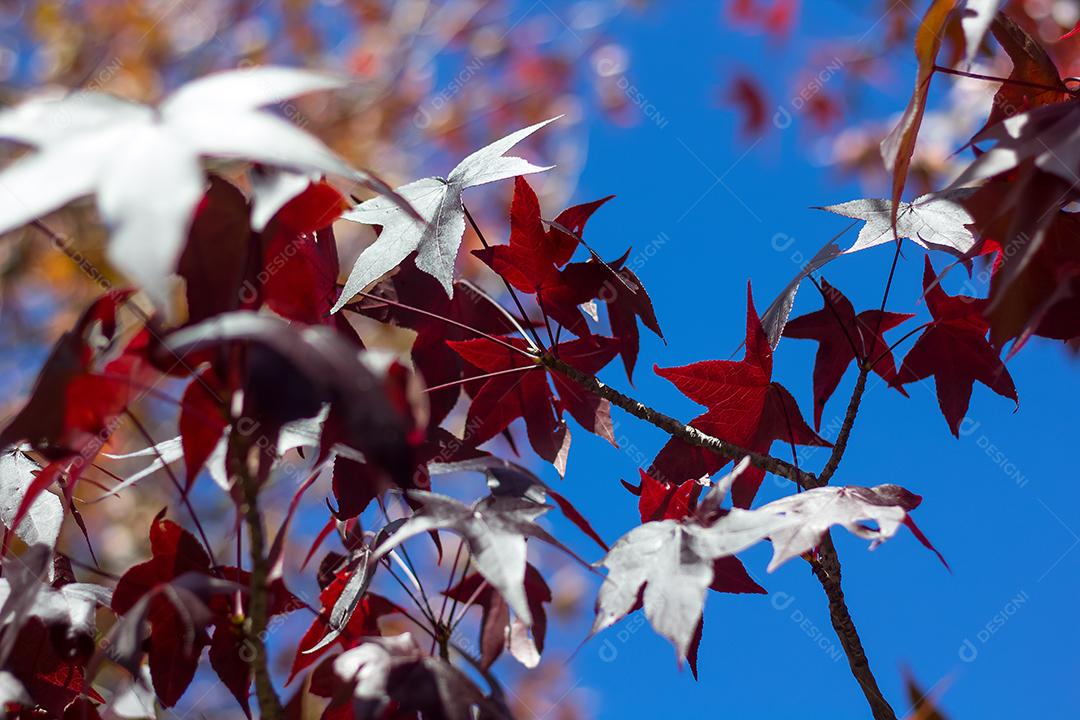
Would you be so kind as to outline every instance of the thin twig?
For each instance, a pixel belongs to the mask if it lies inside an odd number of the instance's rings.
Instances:
[[[178,492],[182,501],[189,513],[202,542],[205,547],[213,567],[217,568],[217,563],[214,557],[213,551],[203,527],[183,485],[179,481],[169,464],[165,460],[152,437],[142,423],[129,408],[124,408],[124,414],[131,420],[137,431],[149,445],[154,452],[174,487]]]
[[[536,330],[527,322],[528,316],[514,289],[510,283],[500,275],[499,276],[516,306],[521,316],[526,322],[526,326],[531,334],[534,341],[539,349],[543,350],[544,346]],[[462,206],[465,215],[481,243],[486,250],[491,248],[475,220],[463,202]]]
[[[874,359],[872,362],[868,363],[868,367],[872,370],[883,358],[889,355],[902,343],[916,333],[932,326],[936,324],[936,319],[922,324],[910,331],[900,338]]]
[[[748,457],[754,466],[793,481],[805,487],[817,487],[817,478],[811,473],[799,469],[792,464],[766,454],[746,449],[716,438],[645,405],[601,382],[596,378],[550,355],[545,355],[539,361],[550,369],[567,377],[591,393],[608,401],[633,415],[662,429],[672,436],[692,445],[708,449],[728,459],[737,460]]]
[[[847,445],[865,389],[869,373],[869,366],[860,366],[858,377],[840,430],[835,441],[829,458],[817,479],[821,486],[826,485],[834,474],[845,452]]]
[[[444,316],[386,298],[361,291],[355,294],[365,298],[410,311],[439,320],[477,335],[525,356],[534,357],[531,353],[502,339]],[[354,312],[360,312],[354,304],[344,306],[344,309]]]
[[[826,306],[833,316],[843,333],[847,341],[854,356],[860,364],[864,361],[862,354],[857,347],[847,328],[835,306],[828,294],[818,282],[812,274],[807,276],[818,290],[822,297]]]
[[[1006,78],[959,70],[935,64],[933,69],[938,72],[951,75],[968,78],[1001,83],[1005,85],[1015,85],[1056,92],[1070,92],[1067,88],[1064,89],[1043,84],[1011,78]]]

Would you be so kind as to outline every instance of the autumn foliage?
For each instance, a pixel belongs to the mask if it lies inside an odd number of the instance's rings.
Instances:
[[[843,595],[831,528],[840,527],[875,546],[900,534],[938,552],[913,519],[922,498],[897,485],[842,484],[841,462],[871,373],[899,400],[913,383],[933,378],[945,431],[957,435],[973,392],[997,393],[1003,414],[1015,409],[1020,396],[1004,361],[1034,337],[1073,342],[1080,334],[1080,242],[1076,218],[1080,105],[1041,44],[995,4],[934,0],[913,35],[918,72],[909,105],[881,147],[891,195],[823,208],[863,224],[850,246],[831,245],[769,306],[747,285],[743,344],[738,360],[716,348],[688,365],[651,367],[702,410],[686,424],[631,397],[643,331],[665,338],[646,286],[662,281],[635,273],[625,240],[595,235],[588,221],[598,214],[633,217],[611,196],[545,209],[529,179],[550,168],[525,145],[560,122],[542,118],[469,154],[448,173],[390,188],[375,171],[358,170],[310,133],[271,111],[283,99],[342,89],[337,76],[269,66],[213,74],[191,81],[153,107],[90,92],[31,99],[0,112],[0,135],[29,149],[1,171],[0,231],[29,225],[49,237],[49,212],[90,197],[109,230],[107,258],[130,284],[99,294],[55,345],[19,411],[0,428],[4,552],[0,618],[0,705],[13,717],[113,717],[121,703],[141,702],[147,714],[178,705],[198,675],[213,673],[246,715],[267,718],[456,718],[513,716],[495,661],[535,667],[545,649],[553,581],[537,558],[540,547],[603,575],[592,635],[640,611],[698,675],[697,647],[713,640],[701,614],[711,595],[767,593],[737,555],[760,542],[772,544],[769,572],[783,563],[805,563],[821,581],[845,652],[860,643]],[[993,37],[1014,62],[955,182],[906,202],[909,171],[946,38],[973,58]],[[642,522],[609,545],[574,504],[573,433],[592,433],[616,445],[615,415],[655,425],[670,437],[610,502],[636,505]],[[81,527],[90,554],[98,541],[86,528],[87,498],[138,492],[156,478],[175,498],[147,527],[148,555],[115,575],[71,561],[55,544],[65,518]],[[886,259],[922,264],[926,323],[891,299],[892,272],[875,307],[856,307],[843,292],[845,256],[877,247]],[[773,360],[790,342],[815,341],[812,397],[798,398],[783,385]],[[732,2],[731,21],[790,33],[798,2]],[[284,677],[267,656],[275,624],[293,613],[305,616]],[[485,185],[512,182],[512,201],[483,231],[468,206]],[[169,438],[153,437],[140,417],[140,400],[169,402],[177,415]],[[896,718],[866,662],[851,667],[875,718]],[[991,273],[987,297],[948,294],[941,281],[978,267]],[[335,229],[369,227],[371,241],[349,265],[340,254]],[[741,77],[732,97],[747,108],[747,133],[765,121],[751,80]],[[114,473],[115,439],[135,438],[142,471]],[[818,446],[826,462],[812,469],[783,459],[796,446]],[[791,482],[783,498],[762,503],[757,491],[768,473]],[[788,319],[799,284],[821,301],[818,310]],[[820,434],[824,408],[843,408],[844,423],[831,442]],[[291,592],[292,571],[318,578],[317,598]],[[580,536],[571,542],[552,531],[544,514],[561,513]],[[226,499],[228,521],[203,524],[210,496]],[[485,491],[467,497],[453,476],[480,475]],[[851,399],[834,397],[852,366],[858,376]],[[381,332],[408,339],[390,351],[368,339]],[[540,478],[545,463],[567,480],[557,491]],[[459,623],[478,618],[477,639],[462,640]],[[280,522],[266,522],[276,490]],[[483,272],[465,278],[463,257]],[[579,558],[582,537],[594,555]]]

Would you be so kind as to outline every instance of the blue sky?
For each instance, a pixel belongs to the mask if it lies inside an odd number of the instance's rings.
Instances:
[[[906,532],[870,554],[864,542],[837,532],[846,596],[882,689],[900,714],[907,711],[900,668],[909,667],[924,687],[937,686],[950,717],[1075,717],[1080,708],[1074,605],[1080,567],[1075,471],[1066,456],[1077,427],[1075,364],[1058,345],[1036,340],[1008,364],[1022,401],[1015,415],[1012,403],[977,385],[963,436],[953,438],[937,406],[932,380],[910,387],[910,400],[872,381],[836,483],[865,484],[897,483],[925,497],[914,517],[953,566],[950,574]],[[729,356],[742,340],[746,280],[751,279],[760,308],[797,272],[798,251],[807,257],[848,223],[810,207],[860,198],[862,189],[809,162],[810,128],[771,129],[754,148],[739,138],[736,115],[717,106],[716,95],[736,67],[779,80],[768,85],[780,97],[809,46],[837,36],[860,38],[878,18],[848,3],[812,3],[788,46],[726,30],[714,3],[659,3],[643,16],[624,15],[612,30],[633,56],[629,78],[662,119],[624,128],[597,121],[589,129],[589,157],[575,201],[617,194],[589,225],[591,243],[612,256],[629,244],[654,249],[638,272],[649,289],[669,344],[644,333],[634,395],[682,418],[701,411],[650,368]],[[665,716],[868,718],[868,710],[830,628],[824,595],[805,563],[793,561],[766,577],[767,547],[745,553],[746,565],[770,591],[770,596],[709,596],[698,682],[677,667],[669,644],[633,616],[585,645],[570,668],[580,697],[601,718]],[[577,430],[564,489],[610,541],[637,522],[635,504],[617,480],[636,478],[635,452],[651,457],[664,441],[663,434],[615,410],[622,451]],[[829,265],[823,275],[848,295],[858,310],[877,306],[893,252],[886,245]],[[778,348],[776,377],[791,390],[809,418],[814,342],[784,340]],[[898,272],[890,309],[927,315],[919,300],[923,252],[908,245]],[[879,115],[901,111],[914,74],[911,61],[895,65],[895,92],[865,99]],[[845,408],[855,374],[853,367],[825,410],[823,427]],[[794,314],[817,310],[821,300],[809,285],[800,296]],[[785,480],[763,485],[765,498],[791,492]],[[614,364],[604,378],[626,389],[625,375]],[[807,467],[821,468],[824,452],[805,458]],[[872,31],[865,41],[870,51],[878,40]]]

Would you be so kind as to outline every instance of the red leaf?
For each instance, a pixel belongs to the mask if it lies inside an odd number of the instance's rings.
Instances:
[[[305,652],[319,644],[331,629],[327,620],[333,607],[344,590],[349,577],[349,571],[342,571],[336,575],[332,582],[320,593],[321,610],[298,644],[287,683],[291,683],[297,674],[314,663],[336,644],[346,648],[354,647],[364,637],[380,634],[378,623],[381,618],[399,611],[397,605],[381,596],[370,592],[365,595],[336,640],[332,643],[314,652]]]
[[[736,106],[742,114],[742,123],[741,132],[744,137],[755,137],[761,135],[767,126],[768,121],[765,96],[757,81],[748,75],[737,75],[733,81],[728,96],[729,102]]]
[[[475,445],[480,445],[504,430],[516,419],[524,418],[530,442],[537,454],[550,462],[555,462],[565,450],[565,426],[561,419],[562,410],[566,410],[587,429],[615,442],[610,419],[610,405],[574,385],[560,374],[551,372],[559,396],[557,400],[549,385],[546,373],[536,360],[485,338],[462,341],[451,341],[446,343],[467,362],[486,374],[517,369],[522,371],[491,377],[479,382],[469,409],[467,426],[473,429],[468,439]],[[586,374],[595,374],[615,357],[619,348],[618,342],[610,338],[594,336],[557,345],[554,354]],[[524,350],[529,347],[522,339],[505,337],[504,342]]]
[[[178,274],[184,278],[189,323],[196,323],[218,314],[238,309],[242,298],[242,287],[249,260],[249,254],[255,251],[249,220],[249,209],[246,198],[235,186],[220,177],[212,175],[209,187],[198,205],[183,253],[178,263]]]
[[[228,424],[222,402],[229,395],[212,367],[195,377],[187,387],[182,398],[178,427],[180,433],[186,471],[185,489],[189,489],[222,437]]]
[[[821,310],[790,320],[784,329],[783,336],[815,340],[820,343],[813,373],[814,397],[814,427],[819,431],[823,407],[837,387],[844,373],[858,352],[860,361],[876,361],[872,370],[890,384],[895,380],[896,371],[894,361],[888,345],[880,333],[895,327],[914,315],[867,310],[856,315],[852,304],[839,290],[822,280],[822,289],[828,299],[823,301],[825,305]]]
[[[462,603],[472,602],[473,606],[482,608],[480,631],[481,664],[488,669],[500,655],[505,647],[510,618],[508,604],[480,574],[473,573],[462,579],[453,587],[442,593],[447,597]],[[552,601],[551,590],[541,574],[531,563],[527,563],[524,579],[524,591],[532,618],[531,634],[537,650],[542,653],[546,636],[547,616],[544,605]]]
[[[902,385],[934,376],[939,405],[953,434],[958,437],[960,423],[967,411],[974,382],[978,380],[999,394],[1018,402],[1016,388],[1010,375],[996,351],[986,339],[989,322],[984,316],[988,300],[961,296],[948,296],[936,281],[937,277],[928,256],[925,262],[923,285],[927,304],[935,323],[924,331],[904,360],[897,377],[897,383]]]
[[[752,297],[748,286],[747,329],[744,360],[738,362],[718,360],[701,362],[674,368],[654,368],[657,373],[674,383],[683,394],[708,408],[706,413],[691,421],[691,425],[706,433],[749,450],[766,453],[776,440],[795,444],[829,446],[828,442],[819,437],[806,425],[793,398],[780,384],[771,381],[772,351],[753,305]],[[680,483],[714,473],[729,461],[710,451],[671,439],[654,459],[649,473],[663,482]],[[764,471],[750,467],[735,482],[732,493],[735,506],[749,507],[764,475]]]
[[[224,685],[237,700],[247,717],[251,717],[249,698],[249,692],[252,676],[251,668],[249,662],[255,651],[235,624],[230,622],[220,622],[216,624],[208,655],[211,666]]]
[[[599,290],[599,284],[595,282],[584,285],[572,283],[570,277],[558,269],[568,262],[578,244],[578,238],[554,227],[545,232],[538,198],[523,177],[517,177],[511,209],[509,244],[473,251],[477,256],[519,291],[536,296],[542,312],[579,337],[585,337],[591,334],[585,317],[578,306],[592,299]],[[555,222],[580,237],[586,223],[594,211],[608,200],[610,197],[570,208],[559,215]]]

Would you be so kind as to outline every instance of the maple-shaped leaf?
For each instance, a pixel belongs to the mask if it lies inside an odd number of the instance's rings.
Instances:
[[[530,346],[520,338],[504,337],[505,346],[486,338],[447,342],[449,346],[471,365],[487,374],[501,373],[484,379],[478,389],[473,392],[467,420],[472,445],[480,445],[504,430],[517,418],[524,418],[529,439],[534,451],[564,473],[569,436],[561,414],[564,409],[583,427],[615,444],[614,433],[610,415],[610,403],[586,391],[560,373],[546,371],[533,356],[526,354]],[[552,354],[583,372],[593,376],[615,358],[620,344],[614,339],[596,335],[558,344]],[[559,396],[553,394],[548,382],[548,375]],[[505,345],[520,349],[515,351]]]
[[[908,239],[927,249],[943,250],[959,257],[965,257],[975,244],[975,237],[967,226],[974,223],[974,219],[962,203],[974,193],[970,188],[960,188],[943,192],[924,195],[909,203],[900,202],[896,216],[896,238]],[[820,208],[853,219],[865,221],[857,239],[844,253],[853,253],[894,240],[892,217],[893,205],[889,200],[875,199],[862,199]]]
[[[707,500],[711,511],[682,519],[647,522],[619,539],[599,564],[610,571],[598,594],[594,633],[610,626],[641,605],[652,626],[674,644],[679,658],[687,657],[699,628],[707,589],[714,580],[714,560],[730,557],[767,538],[773,542],[773,558],[768,568],[770,572],[784,562],[814,549],[832,525],[841,525],[858,536],[872,541],[872,548],[895,535],[901,525],[907,525],[924,545],[933,548],[907,515],[922,499],[897,486],[818,488],[780,499],[753,510],[734,508],[720,512],[719,506],[737,472],[717,484]],[[877,524],[876,528],[866,525],[867,520]]]
[[[515,145],[558,118],[552,118],[517,131],[469,155],[454,168],[446,179],[435,177],[422,179],[397,188],[396,193],[417,211],[419,218],[409,215],[397,203],[381,197],[366,201],[344,215],[344,219],[369,225],[381,226],[382,230],[375,242],[359,255],[332,312],[337,312],[358,292],[363,290],[398,265],[411,253],[417,252],[416,267],[438,279],[448,296],[453,294],[453,279],[458,250],[466,227],[462,196],[464,189],[508,178],[550,169],[532,164],[520,158],[504,156]]]
[[[595,256],[585,262],[571,263],[559,272],[559,283],[549,293],[557,304],[595,305],[594,300],[603,301],[607,310],[611,334],[620,344],[620,352],[627,375],[631,380],[639,348],[638,320],[663,341],[664,337],[655,314],[651,300],[641,281],[631,268],[625,265],[630,253],[629,248],[622,256],[610,262],[604,262]],[[595,309],[590,313],[596,318]]]
[[[205,180],[200,157],[246,160],[345,177],[381,192],[390,190],[370,176],[355,170],[313,136],[275,114],[260,109],[297,96],[344,86],[344,79],[298,69],[258,67],[213,74],[182,86],[155,107],[131,103],[103,93],[83,91],[58,97],[34,98],[0,114],[0,137],[37,147],[36,151],[15,161],[0,174],[3,186],[18,189],[6,194],[0,207],[0,232],[12,230],[86,195],[96,195],[99,213],[112,232],[107,252],[110,262],[167,309],[171,282],[193,214],[202,196]]]
[[[577,239],[554,226],[546,230],[538,198],[523,177],[515,179],[515,187],[510,213],[510,235],[508,244],[476,250],[472,252],[520,292],[535,295],[542,312],[579,337],[591,335],[586,319],[578,305],[592,298],[595,292],[591,287],[583,289],[567,282],[559,269],[568,262],[577,246]],[[580,236],[588,219],[596,209],[613,196],[566,210],[556,218],[555,223]]]
[[[881,143],[881,152],[886,168],[892,176],[890,204],[892,209],[887,222],[890,228],[897,224],[900,203],[925,110],[935,65],[947,21],[955,4],[954,0],[933,0],[927,10],[915,33],[914,49],[918,66],[913,93],[897,125]]]
[[[392,706],[395,717],[444,718],[448,720],[470,720],[474,718],[510,718],[508,714],[497,709],[468,677],[448,662],[423,652],[408,632],[397,636],[372,638],[334,658],[332,668],[336,682],[348,689],[347,694],[333,689],[327,694],[332,697],[327,716],[340,706],[349,712],[345,717],[367,720],[388,717],[387,712]]]
[[[698,505],[697,499],[703,486],[701,482],[685,482],[681,484],[663,483],[653,478],[644,471],[639,469],[641,483],[636,492],[640,494],[638,508],[642,523],[661,520],[682,520],[695,514],[708,514],[712,517],[722,514]],[[709,588],[717,592],[764,594],[768,592],[750,576],[742,562],[736,556],[725,556],[713,561],[713,581]],[[748,469],[748,463],[744,460],[736,465],[734,469],[717,483],[729,487],[733,481]],[[695,639],[689,655],[691,667],[696,677],[696,649],[699,638]],[[713,492],[712,501],[718,503],[720,498]],[[628,489],[635,491],[624,482]]]
[[[135,393],[133,388],[147,384],[147,379],[158,375],[146,356],[146,329],[132,335],[134,326],[127,315],[122,316],[118,309],[131,295],[131,290],[114,290],[95,300],[82,315],[74,327],[57,341],[39,373],[27,402],[0,432],[0,450],[26,442],[49,462],[26,488],[9,523],[16,528],[43,492],[66,473],[65,497],[69,502],[79,477],[116,428],[116,420]]]
[[[493,496],[520,498],[539,503],[545,503],[549,497],[566,517],[605,551],[609,548],[589,522],[566,497],[541,480],[535,473],[520,465],[475,449],[466,449],[464,453],[450,446],[457,454],[468,457],[448,457],[445,450],[436,456],[437,460],[428,463],[427,467],[431,475],[467,471],[483,472],[486,476],[488,488]],[[453,437],[452,444],[463,445]]]
[[[421,508],[376,549],[375,559],[386,555],[396,546],[416,535],[440,529],[453,531],[464,539],[468,546],[475,569],[497,590],[517,616],[528,625],[532,625],[532,616],[524,586],[526,567],[526,538],[533,537],[563,550],[572,556],[577,557],[535,521],[551,507],[530,501],[503,497],[487,497],[470,506],[448,497],[424,491],[411,491],[409,496],[421,504]]]
[[[814,415],[814,430],[820,430],[823,408],[837,387],[844,373],[853,360],[874,363],[872,370],[891,385],[895,379],[896,370],[892,354],[882,333],[913,317],[913,315],[869,310],[856,314],[850,301],[836,288],[823,279],[821,283],[826,305],[820,310],[789,321],[784,331],[786,337],[816,340],[819,344],[813,373]]]
[[[142,618],[149,619],[150,631],[146,639],[153,685],[160,701],[167,707],[175,705],[194,677],[201,651],[210,642],[206,630],[213,619],[205,600],[192,591],[188,581],[194,577],[209,577],[211,562],[204,549],[192,535],[159,513],[150,530],[151,559],[130,568],[119,580],[112,598],[112,608],[119,616],[131,612],[135,617],[132,624],[143,625]],[[141,648],[125,648],[140,654]]]
[[[320,592],[321,610],[303,636],[298,644],[287,682],[291,683],[298,673],[316,662],[331,648],[333,644],[322,644],[323,640],[333,629],[328,621],[332,611],[347,588],[349,579],[354,574],[346,569],[335,575],[331,582]],[[400,611],[398,606],[391,601],[377,594],[370,592],[363,594],[348,620],[332,641],[345,649],[354,647],[367,637],[379,635],[379,620],[383,617]]]
[[[895,381],[901,385],[934,376],[939,405],[953,434],[959,438],[959,426],[967,411],[974,382],[979,381],[1001,395],[1019,404],[1015,385],[997,350],[985,339],[990,323],[984,316],[988,301],[964,296],[948,296],[941,287],[928,256],[925,260],[923,285],[927,305],[933,317],[933,324],[923,332],[905,358]]]
[[[515,623],[521,621],[510,617],[507,601],[478,573],[469,574],[443,593],[447,597],[482,609],[479,646],[481,664],[488,669],[506,648],[512,656],[528,668],[535,667],[543,651],[547,624],[547,618],[544,604],[552,601],[551,591],[541,574],[531,563],[527,563],[524,581],[524,590],[532,616],[531,632],[518,630]]]
[[[766,453],[774,441],[806,445],[829,446],[828,442],[818,436],[805,422],[794,399],[784,387],[772,380],[773,351],[765,334],[753,304],[752,294],[748,286],[745,355],[742,361],[712,360],[674,368],[654,368],[655,372],[673,383],[684,395],[708,408],[707,412],[691,421],[692,426],[708,434],[746,449]],[[648,472],[661,482],[680,483],[710,475],[728,463],[730,459],[672,438],[655,458]],[[747,507],[751,503],[764,476],[764,471],[750,467],[735,483],[734,497],[736,506]]]
[[[751,512],[780,520],[774,527],[769,519],[764,523],[771,526],[767,536],[773,543],[773,556],[767,569],[770,573],[788,560],[809,552],[816,547],[831,526],[840,525],[856,536],[872,541],[871,549],[894,536],[902,524],[907,526],[922,544],[936,554],[945,565],[944,558],[933,547],[907,514],[921,503],[922,498],[899,486],[886,484],[871,488],[855,486],[815,488],[771,502]],[[727,533],[739,538],[743,530],[739,522],[733,522],[734,531],[725,527],[722,519],[709,528],[710,541],[720,538],[727,543]],[[875,522],[877,528],[866,526],[867,521]]]
[[[111,599],[111,608],[123,619],[113,628],[110,658],[136,672],[143,652],[147,653],[154,690],[162,704],[168,707],[176,704],[194,678],[202,648],[211,645],[211,665],[246,712],[250,673],[249,661],[245,658],[252,648],[240,634],[234,623],[234,601],[251,582],[250,573],[231,567],[213,568],[210,558],[194,536],[164,516],[163,510],[153,521],[149,534],[151,559],[130,568],[119,580]],[[300,606],[279,579],[270,584],[267,612],[272,616]],[[212,625],[215,629],[212,642],[207,631]]]

